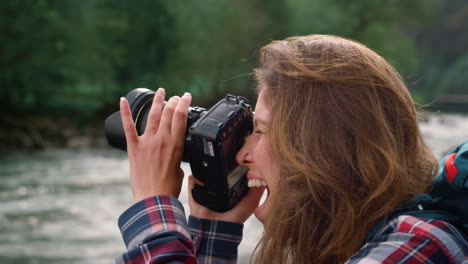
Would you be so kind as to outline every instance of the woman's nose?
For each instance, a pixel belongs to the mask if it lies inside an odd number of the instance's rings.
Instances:
[[[245,143],[236,155],[236,160],[238,164],[246,166],[248,164],[252,162],[252,154],[249,147],[249,141],[250,140],[246,139]]]

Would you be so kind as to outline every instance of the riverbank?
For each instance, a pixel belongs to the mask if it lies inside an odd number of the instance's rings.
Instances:
[[[17,150],[37,150],[51,148],[72,148],[95,147],[101,147],[107,145],[105,138],[103,126],[104,120],[89,120],[77,121],[61,117],[54,117],[35,115],[21,116],[10,114],[10,115],[0,115],[0,122],[2,125],[0,129],[0,153],[6,153]]]
[[[83,119],[79,121],[73,120],[69,118],[38,115],[27,115],[21,116],[13,114],[0,115],[0,155],[17,150],[39,150],[53,148],[94,148],[107,147],[108,145],[105,135],[104,126],[104,118],[95,120],[87,120]],[[437,127],[449,127],[458,122],[466,122],[467,119],[457,117],[466,117],[468,113],[457,113],[427,112],[421,112],[419,116],[420,125],[423,133],[431,133],[423,129],[429,122],[432,128]],[[468,140],[468,130],[465,130],[466,136]],[[449,135],[451,133],[445,132]]]

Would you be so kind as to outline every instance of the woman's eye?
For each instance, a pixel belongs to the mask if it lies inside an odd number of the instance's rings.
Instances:
[[[269,129],[259,130],[261,129],[254,129],[253,133],[260,134],[264,135],[269,134]]]
[[[268,129],[259,129],[259,127],[254,124],[252,132],[252,134],[268,134],[267,131],[268,133]]]

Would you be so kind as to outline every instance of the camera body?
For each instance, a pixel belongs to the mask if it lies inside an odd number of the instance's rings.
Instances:
[[[208,110],[200,107],[189,107],[183,161],[189,162],[193,176],[203,182],[204,186],[196,185],[192,190],[192,196],[198,203],[212,210],[219,212],[226,212],[236,205],[248,191],[246,175],[248,168],[237,164],[235,156],[244,143],[244,138],[252,132],[252,110],[246,98],[238,96],[228,95]],[[138,135],[143,134],[146,127],[146,123],[154,95],[153,91],[143,88],[138,88],[129,92],[126,97],[129,102]],[[126,151],[126,142],[119,111],[109,116],[105,122],[106,136],[110,145]]]
[[[248,169],[237,164],[235,157],[237,153],[242,146],[245,138],[252,131],[252,113],[250,105],[247,104],[245,99],[238,100],[240,98],[228,94],[226,98],[222,99],[190,127],[186,139],[186,150],[193,175],[206,184],[203,186],[196,185],[192,192],[194,199],[199,203],[215,211],[224,212],[232,208],[248,191],[246,175]]]

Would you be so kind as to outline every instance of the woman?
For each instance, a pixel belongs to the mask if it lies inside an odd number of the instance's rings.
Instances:
[[[263,223],[265,231],[254,259],[255,263],[370,263],[392,263],[409,261],[413,263],[461,263],[468,254],[468,247],[461,234],[449,224],[441,221],[402,216],[387,224],[365,244],[365,237],[377,223],[414,195],[425,192],[437,172],[437,162],[421,138],[414,104],[407,89],[397,73],[383,58],[361,44],[335,36],[311,35],[272,42],[260,50],[260,68],[255,70],[259,93],[254,120],[254,130],[236,157],[238,163],[249,168],[249,181],[262,183],[268,187],[253,187],[242,201],[229,212],[221,214],[210,211],[190,199],[190,216],[188,229],[182,207],[177,201],[183,176],[179,167],[183,150],[186,114],[191,99],[189,94],[171,98],[161,113],[164,91],[160,89],[156,94],[145,134],[138,138],[133,126],[127,102],[121,101],[122,117],[128,144],[132,190],[136,204],[121,216],[119,223],[130,251],[117,261],[124,262],[179,263],[225,263],[234,262],[243,222],[253,213]],[[258,206],[261,195],[266,188],[269,196],[262,205]],[[195,179],[190,177],[190,190],[195,183]]]

